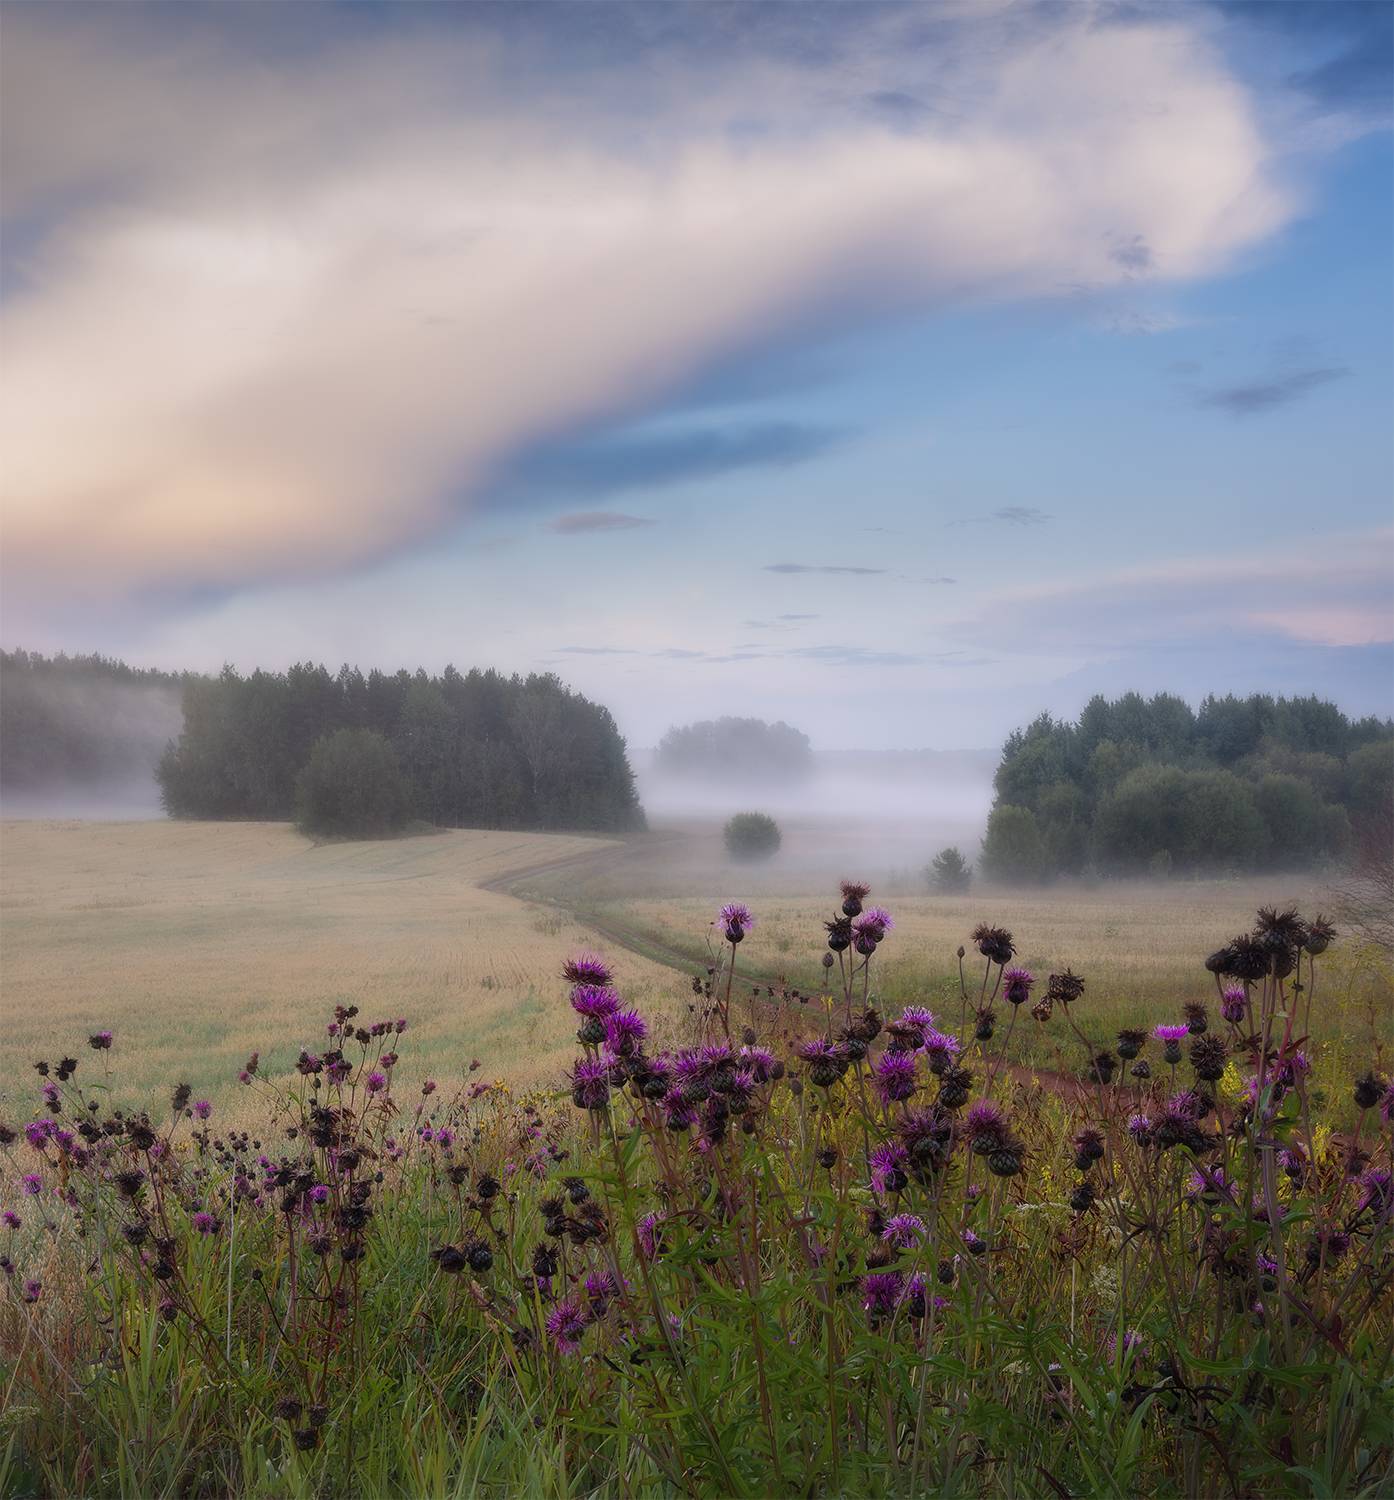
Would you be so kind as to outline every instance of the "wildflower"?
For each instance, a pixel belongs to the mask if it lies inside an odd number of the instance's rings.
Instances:
[[[1208,1027],[1208,1013],[1204,1005],[1193,1002],[1183,1004],[1183,1012],[1186,1018],[1188,1032],[1193,1035],[1199,1035],[1205,1033]]]
[[[1067,1006],[1080,998],[1085,988],[1085,982],[1083,978],[1074,974],[1068,967],[1063,973],[1051,973],[1048,980],[1047,997],[1051,1002],[1057,1002]]]
[[[3,1216],[3,1221],[8,1228],[12,1230],[16,1230],[20,1228],[22,1224],[20,1216],[12,1211],[6,1210]]]
[[[962,1052],[962,1045],[956,1036],[930,1028],[924,1032],[922,1047],[929,1061],[931,1072],[940,1075],[948,1067],[952,1065],[955,1059]]]
[[[1148,1116],[1144,1114],[1138,1113],[1131,1116],[1128,1122],[1127,1128],[1135,1143],[1141,1146],[1149,1144],[1151,1139],[1151,1122]]]
[[[1278,1161],[1284,1172],[1290,1179],[1300,1184],[1304,1176],[1307,1163],[1304,1155],[1301,1151],[1290,1148],[1285,1148],[1278,1153]]]
[[[1394,1184],[1388,1171],[1371,1167],[1357,1181],[1364,1191],[1358,1207],[1359,1212],[1369,1211],[1378,1219],[1385,1217],[1394,1203]]]
[[[310,1202],[317,1207],[324,1205],[330,1200],[331,1192],[328,1186],[319,1183],[311,1189],[309,1194]]]
[[[423,1082],[421,1090],[423,1097],[428,1097],[437,1090],[437,1085],[435,1081],[427,1079]]]
[[[585,984],[578,984],[571,993],[570,1002],[574,1010],[584,1018],[602,1020],[620,1007],[620,995],[612,989],[604,986]]]
[[[904,1286],[904,1277],[898,1272],[863,1275],[860,1285],[863,1296],[863,1308],[875,1316],[887,1316],[894,1312]]]
[[[834,953],[841,953],[851,946],[853,938],[851,918],[845,916],[836,916],[833,920],[823,923],[827,934],[827,947]]]
[[[47,1084],[42,1090],[42,1096],[47,1107],[56,1113],[61,1112],[62,1106],[61,1096],[56,1086]]]
[[[35,1174],[26,1174],[17,1185],[25,1195],[39,1195],[42,1190],[42,1176]]]
[[[1223,1038],[1213,1035],[1201,1036],[1190,1044],[1190,1059],[1197,1076],[1201,1081],[1214,1082],[1223,1077],[1228,1050]]]
[[[795,1050],[800,1058],[809,1064],[809,1080],[819,1087],[830,1088],[845,1072],[849,1063],[846,1054],[826,1039],[813,1039],[799,1044]]]
[[[1301,1050],[1294,1050],[1286,1055],[1279,1063],[1274,1072],[1274,1080],[1285,1089],[1294,1087],[1300,1078],[1305,1078],[1312,1068],[1311,1060]]]
[[[1232,947],[1227,946],[1213,953],[1204,960],[1204,966],[1208,971],[1217,976],[1224,975],[1232,975],[1234,971],[1233,966],[1235,959],[1235,954]]]
[[[870,956],[894,924],[889,912],[882,908],[871,908],[862,912],[852,923],[853,947],[864,956]]]
[[[915,1059],[910,1053],[882,1053],[872,1065],[873,1082],[884,1104],[899,1103],[911,1097],[918,1088]]]
[[[1336,928],[1324,917],[1319,915],[1307,926],[1307,938],[1303,948],[1310,956],[1320,956],[1337,936]]]
[[[613,977],[612,970],[600,955],[585,951],[567,959],[562,969],[562,976],[569,984],[607,989],[612,983]]]
[[[15,1264],[11,1258],[0,1254],[0,1269],[7,1277],[11,1277],[15,1274],[16,1268]]]
[[[983,1099],[974,1104],[963,1118],[962,1134],[979,1154],[987,1154],[1005,1139],[1007,1128],[1006,1117],[1000,1105],[990,1099]]]
[[[1228,947],[1229,959],[1225,973],[1242,981],[1252,983],[1264,978],[1269,974],[1272,964],[1270,953],[1260,941],[1248,935],[1239,935]]]
[[[648,1034],[647,1026],[637,1012],[617,1010],[603,1019],[605,1045],[618,1057],[628,1057],[640,1050]]]
[[[1000,966],[1004,966],[1013,957],[1015,950],[1010,932],[1003,929],[980,923],[970,935],[970,939],[977,947],[979,952],[991,962],[995,962]]]
[[[747,931],[755,924],[755,920],[747,906],[737,901],[724,905],[719,914],[716,925],[721,925],[726,940],[734,945],[742,941]]]
[[[963,1242],[969,1253],[975,1256],[981,1256],[987,1249],[986,1243],[970,1229],[965,1229],[962,1236]]]
[[[195,1117],[201,1121],[205,1121],[210,1118],[212,1111],[212,1106],[210,1102],[206,1101],[198,1101],[193,1106],[193,1112]]]
[[[328,1065],[327,1072],[330,1082],[336,1085],[340,1085],[347,1080],[352,1071],[352,1066],[346,1059],[338,1058]],[[240,1081],[247,1082],[251,1081],[245,1073]]]
[[[1213,1206],[1221,1202],[1234,1203],[1233,1191],[1236,1185],[1222,1167],[1212,1167],[1198,1166],[1190,1172],[1187,1182],[1187,1201]]]
[[[885,1221],[881,1237],[887,1243],[897,1248],[906,1249],[913,1249],[918,1247],[925,1231],[925,1222],[914,1214],[898,1214]]]
[[[1029,999],[1030,991],[1036,981],[1029,971],[1016,967],[1005,970],[1003,977],[1003,991],[1005,999],[1011,1004],[1018,1007]]]
[[[1116,1066],[1116,1060],[1111,1052],[1104,1050],[1091,1059],[1089,1077],[1092,1082],[1106,1085],[1110,1083]]]
[[[1364,1110],[1378,1105],[1384,1096],[1388,1086],[1384,1080],[1376,1077],[1372,1070],[1354,1084],[1353,1101],[1359,1109]]]
[[[870,886],[860,881],[844,880],[840,882],[840,892],[843,897],[842,912],[847,918],[854,918],[861,913],[863,900],[870,892]]]
[[[996,1019],[996,1014],[990,1007],[977,1011],[974,1038],[982,1043],[991,1040],[994,1034]]]
[[[1319,1266],[1323,1259],[1331,1265],[1339,1264],[1349,1250],[1351,1243],[1351,1236],[1346,1230],[1329,1228],[1317,1230],[1309,1240],[1305,1248],[1305,1259],[1311,1266]]]
[[[1247,999],[1245,991],[1241,988],[1230,988],[1222,991],[1221,1010],[1222,1019],[1231,1026],[1238,1026],[1244,1023],[1247,1013]]]
[[[660,1226],[664,1221],[664,1215],[653,1211],[641,1217],[636,1224],[636,1232],[640,1248],[646,1259],[653,1260],[668,1247],[662,1237]]]
[[[1103,1133],[1093,1126],[1083,1126],[1073,1139],[1076,1150],[1075,1165],[1078,1170],[1088,1171],[1095,1162],[1103,1158],[1106,1153],[1106,1145]]]
[[[545,1323],[547,1332],[559,1349],[565,1353],[575,1352],[590,1323],[587,1307],[574,1297],[570,1297],[555,1306],[548,1314]]]
[[[572,1096],[575,1107],[588,1110],[601,1111],[607,1107],[610,1093],[609,1066],[602,1061],[582,1058],[577,1060],[571,1074]]]
[[[42,1292],[42,1283],[36,1279],[25,1281],[21,1300],[28,1304],[35,1304],[39,1299]]]
[[[88,1037],[90,1047],[95,1050],[109,1050],[113,1043],[113,1033],[109,1031],[102,1031]]]
[[[904,1147],[896,1143],[888,1143],[877,1147],[868,1158],[873,1183],[879,1192],[897,1194],[903,1191],[908,1183],[907,1169],[910,1161]]]
[[[376,1094],[383,1091],[386,1086],[386,1080],[383,1074],[378,1072],[370,1072],[366,1080],[365,1087],[368,1094]]]
[[[1068,1203],[1071,1210],[1077,1213],[1084,1213],[1094,1204],[1098,1197],[1098,1193],[1092,1181],[1085,1179],[1077,1186],[1068,1199]]]
[[[392,1023],[392,1031],[396,1034],[403,1034],[408,1027],[408,1020],[405,1018],[397,1018]]]
[[[1129,1359],[1139,1360],[1146,1357],[1149,1352],[1149,1346],[1144,1342],[1140,1333],[1128,1329],[1122,1335],[1120,1351],[1118,1336],[1110,1333],[1107,1342],[1108,1354],[1110,1363],[1116,1363],[1120,1352],[1125,1363]]]
[[[190,1222],[195,1231],[201,1234],[208,1235],[216,1233],[220,1226],[214,1215],[206,1212],[200,1212],[193,1215]]]
[[[756,1083],[762,1085],[783,1076],[784,1067],[769,1050],[762,1047],[742,1046],[739,1062],[750,1070]]]
[[[47,1118],[42,1118],[29,1122],[24,1128],[24,1133],[29,1143],[35,1150],[43,1151],[56,1131],[56,1126],[54,1120]]]
[[[1189,1029],[1186,1025],[1158,1024],[1152,1034],[1154,1039],[1162,1043],[1164,1060],[1173,1067],[1182,1060],[1180,1041],[1189,1035]]]

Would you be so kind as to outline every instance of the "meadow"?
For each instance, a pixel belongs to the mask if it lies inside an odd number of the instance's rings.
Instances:
[[[811,869],[843,849],[753,871],[720,866],[692,836],[617,843],[477,833],[318,849],[276,825],[7,825],[4,831],[7,1044],[0,1195],[0,1497],[636,1496],[1380,1497],[1394,1486],[1394,1248],[1387,961],[1343,951],[1296,891],[1215,885],[886,899]],[[1090,1071],[1113,1004],[1139,1032]],[[1330,1037],[1301,1035],[1312,995]]]

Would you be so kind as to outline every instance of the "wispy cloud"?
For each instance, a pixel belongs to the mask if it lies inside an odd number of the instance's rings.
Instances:
[[[964,517],[947,522],[945,526],[954,527],[982,524],[990,524],[995,521],[1021,526],[1029,526],[1043,524],[1052,520],[1053,516],[1035,507],[1009,506],[998,509],[987,516]]]
[[[1328,367],[1302,370],[1271,378],[1262,378],[1208,390],[1193,390],[1192,395],[1197,407],[1220,409],[1235,417],[1246,417],[1265,413],[1299,400],[1322,385],[1349,375],[1347,368]]]
[[[591,511],[560,516],[549,522],[543,523],[544,528],[563,535],[597,532],[609,532],[634,529],[656,524],[651,520],[614,512]]]
[[[887,573],[887,569],[829,565],[817,566],[788,563],[766,565],[762,570],[784,574],[805,574],[809,573],[832,574],[867,575]]]
[[[301,7],[12,7],[6,19],[5,183],[22,276],[5,304],[3,564],[9,588],[78,597],[311,576],[350,568],[443,534],[480,503],[523,452],[638,419],[744,353],[901,310],[1053,295],[1072,283],[1101,287],[1208,273],[1285,222],[1291,201],[1272,181],[1248,100],[1185,7],[1147,10],[1127,25],[1099,25],[1094,5],[682,8],[646,32],[627,8],[454,7],[387,7],[381,24],[308,26]],[[581,490],[700,474],[705,466],[798,462],[833,440],[806,428],[698,434],[682,447],[598,451]]]
[[[598,647],[578,646],[567,646],[553,649],[559,652],[587,655],[637,654],[635,648]]]

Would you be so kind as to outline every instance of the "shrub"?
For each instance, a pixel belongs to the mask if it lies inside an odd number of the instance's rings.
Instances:
[[[296,779],[297,825],[305,833],[358,840],[385,837],[404,828],[409,818],[408,792],[395,753],[384,737],[371,730],[343,730],[316,742],[308,764]]]
[[[782,835],[777,823],[768,815],[752,812],[735,814],[724,827],[723,834],[726,849],[731,858],[747,862],[771,858],[781,847]]]
[[[956,846],[939,851],[924,872],[925,879],[931,891],[945,894],[964,893],[971,887],[972,869]]]

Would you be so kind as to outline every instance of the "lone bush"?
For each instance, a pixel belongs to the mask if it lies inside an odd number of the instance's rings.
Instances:
[[[971,886],[972,868],[957,847],[950,847],[938,852],[924,872],[926,881],[931,891],[944,894],[965,893]]]
[[[782,834],[776,822],[767,815],[753,812],[735,814],[726,824],[723,831],[726,850],[733,859],[746,862],[768,859],[778,851],[782,842]]]
[[[371,730],[342,730],[319,739],[313,748],[309,762],[296,778],[297,825],[304,833],[358,840],[384,837],[404,829],[409,817],[409,796],[394,749],[383,736]]]

